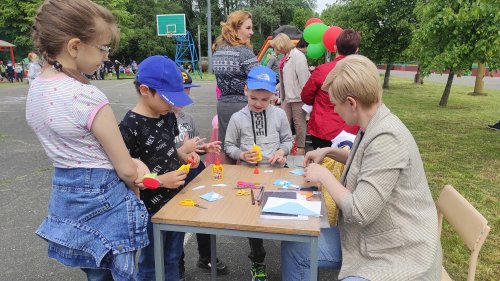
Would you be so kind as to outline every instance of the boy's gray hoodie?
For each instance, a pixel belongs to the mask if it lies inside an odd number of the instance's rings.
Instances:
[[[224,147],[225,151],[232,159],[239,160],[241,152],[250,150],[254,143],[260,146],[263,160],[258,164],[269,164],[269,160],[278,149],[282,149],[285,156],[289,154],[293,144],[293,139],[289,123],[285,113],[281,108],[269,104],[265,111],[258,113],[251,112],[247,106],[232,115],[226,133]],[[243,163],[247,163],[241,160]]]

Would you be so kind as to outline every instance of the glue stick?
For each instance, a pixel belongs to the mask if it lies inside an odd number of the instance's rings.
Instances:
[[[261,149],[258,145],[254,144],[253,143],[252,150],[256,151],[258,155],[257,162],[263,161],[262,160],[262,154]]]

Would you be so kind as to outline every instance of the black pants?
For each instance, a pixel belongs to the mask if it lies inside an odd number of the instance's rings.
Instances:
[[[249,238],[250,252],[248,256],[250,260],[254,263],[263,263],[266,255],[266,252],[263,246],[263,239],[257,238]]]
[[[327,140],[315,137],[316,136],[311,135],[312,146],[313,148],[314,149],[326,147],[331,147],[332,145],[332,144],[331,140]]]
[[[197,242],[198,246],[199,258],[210,259],[211,255],[210,236],[209,234],[204,234],[198,233],[196,234]],[[201,162],[197,168],[191,168],[190,171],[185,180],[185,186],[206,168],[203,162]],[[185,272],[185,256],[184,252],[183,252],[179,262],[180,272]]]

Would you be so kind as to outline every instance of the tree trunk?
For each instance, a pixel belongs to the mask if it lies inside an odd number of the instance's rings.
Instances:
[[[391,68],[393,67],[393,63],[388,63],[386,66],[386,71],[385,71],[383,87],[384,89],[388,89],[389,87],[389,81]]]
[[[419,64],[417,67],[417,71],[414,77],[414,83],[416,84],[420,83],[418,84],[423,84],[423,79],[421,75],[420,66]]]
[[[485,67],[484,63],[479,63],[478,65],[476,77],[475,82],[474,91],[471,93],[469,94],[474,95],[486,95],[484,92],[484,82],[483,80],[485,72]]]
[[[450,71],[444,91],[440,101],[439,106],[446,106],[451,89],[452,84],[454,76],[454,72],[453,69],[450,69]]]

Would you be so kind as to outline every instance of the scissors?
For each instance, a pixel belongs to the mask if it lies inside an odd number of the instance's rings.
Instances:
[[[237,190],[239,191],[235,194],[238,196],[243,196],[250,195],[250,191],[246,190]]]
[[[243,181],[238,181],[237,183],[237,187],[235,187],[239,189],[250,188],[255,189],[260,188],[261,185],[259,183],[255,183]]]
[[[191,199],[185,199],[183,200],[182,200],[178,203],[182,206],[193,206],[198,207],[203,209],[207,209],[207,208],[196,203]]]

